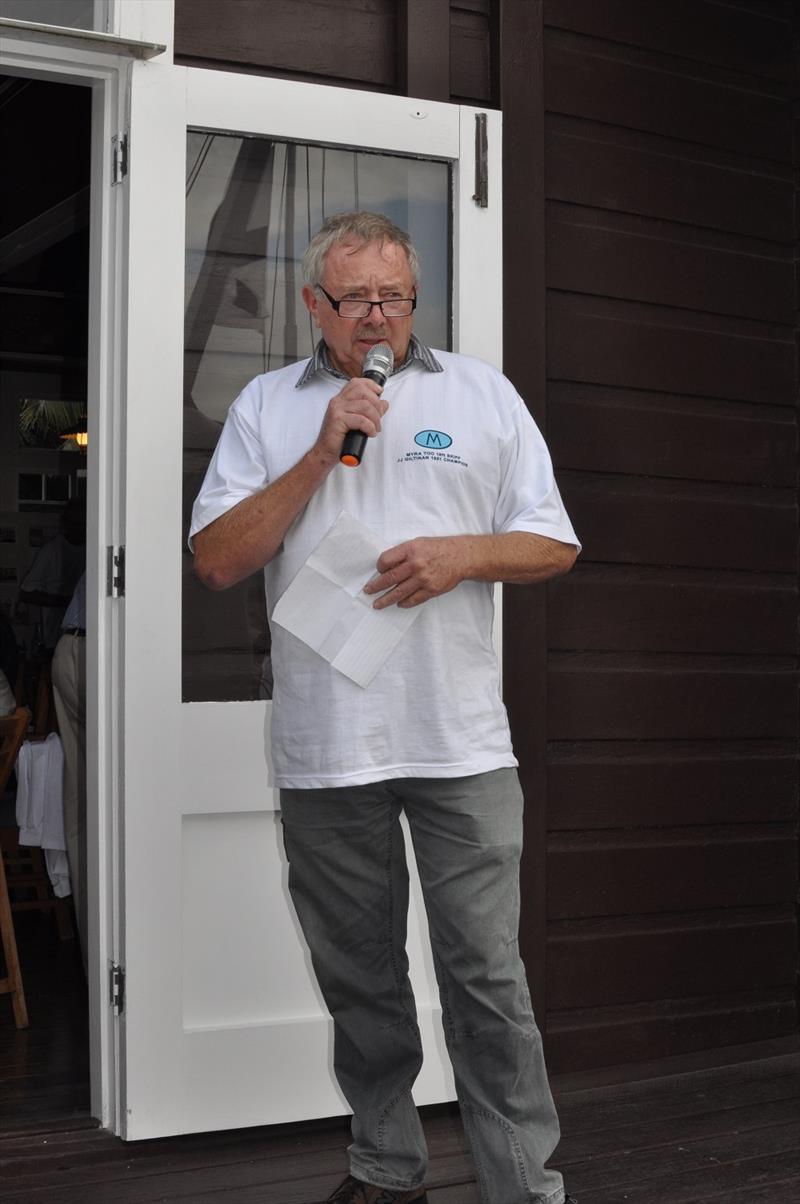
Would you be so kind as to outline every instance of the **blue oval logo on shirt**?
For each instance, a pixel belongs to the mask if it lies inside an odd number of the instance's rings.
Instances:
[[[452,443],[452,438],[447,434],[443,432],[434,430],[423,430],[415,435],[415,443],[424,448],[432,448],[440,450],[450,447]]]

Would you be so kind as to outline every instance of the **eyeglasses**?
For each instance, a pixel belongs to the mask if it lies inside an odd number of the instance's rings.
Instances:
[[[355,319],[367,317],[372,311],[373,307],[377,306],[384,317],[403,317],[410,316],[416,308],[417,298],[393,298],[382,301],[373,301],[350,299],[335,300],[319,283],[316,287],[323,293],[336,313],[342,318],[351,318]]]

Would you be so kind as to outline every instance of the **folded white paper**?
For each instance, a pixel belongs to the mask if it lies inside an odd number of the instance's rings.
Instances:
[[[399,609],[396,605],[377,611],[372,607],[376,596],[363,594],[364,585],[377,573],[376,562],[386,546],[376,535],[344,510],[307,560],[273,609],[272,620],[306,643],[334,667],[362,687],[366,687],[419,614],[419,608]]]

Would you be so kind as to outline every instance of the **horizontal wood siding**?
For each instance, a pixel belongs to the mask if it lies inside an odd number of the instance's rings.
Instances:
[[[396,5],[390,0],[358,0],[354,3],[343,3],[339,0],[271,0],[268,5],[259,0],[239,0],[221,5],[217,0],[175,0],[175,61],[237,69],[261,69],[265,72],[392,91],[397,82],[396,43]]]
[[[491,104],[496,85],[491,65],[491,0],[337,0],[205,0],[175,0],[175,61],[215,69],[255,72],[319,83],[468,103]]]
[[[492,64],[491,0],[462,0],[451,5],[450,27],[451,49],[450,65],[451,69],[451,100],[461,103],[491,105],[495,103],[494,97],[496,86]]]
[[[544,589],[508,589],[505,602],[506,694],[528,802],[521,942],[552,1068],[565,1071],[773,1037],[795,1031],[796,889],[797,374],[791,4],[774,0],[285,0],[176,0],[175,56],[181,63],[504,108],[505,357],[507,369],[548,436],[567,505],[585,545],[581,563],[566,579]]]
[[[547,259],[547,430],[565,500],[585,546],[572,575],[549,587],[547,1032],[551,1063],[560,1071],[664,1055],[795,1032],[797,845],[797,380],[790,6],[690,0],[545,0]]]

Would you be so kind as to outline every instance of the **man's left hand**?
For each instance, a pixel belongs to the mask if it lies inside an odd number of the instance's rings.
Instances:
[[[375,610],[397,605],[401,608],[414,607],[432,598],[450,591],[467,576],[468,566],[467,546],[462,537],[420,537],[396,546],[382,553],[377,563],[379,574],[365,586],[365,594],[383,594],[374,603]]]

